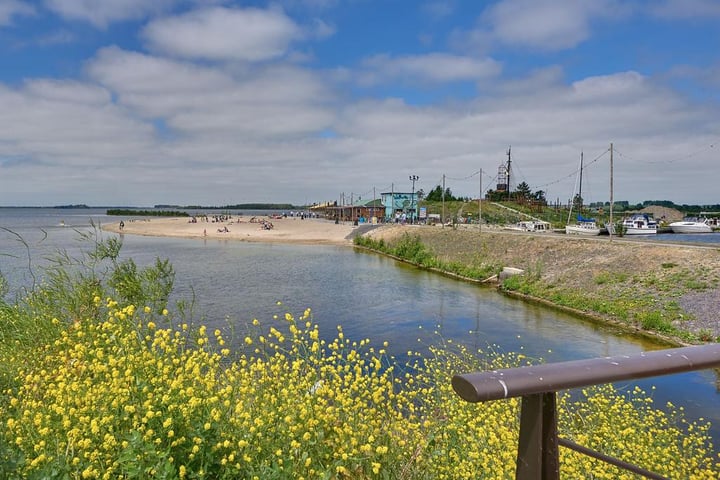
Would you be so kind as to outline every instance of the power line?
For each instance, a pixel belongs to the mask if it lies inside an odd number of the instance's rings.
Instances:
[[[669,164],[689,159],[699,155],[718,146],[720,138],[712,143],[693,152],[684,156],[677,158],[666,160],[641,160],[637,159],[636,161],[640,163],[649,164]],[[628,159],[635,160],[619,151],[615,147],[615,152],[621,156]]]
[[[577,175],[579,171],[579,168],[576,168],[573,172],[554,181],[534,187],[536,189],[540,189],[544,187],[548,187],[548,186],[557,184],[567,179]],[[582,168],[584,169],[588,167],[598,161],[607,154],[611,151],[608,148]]]

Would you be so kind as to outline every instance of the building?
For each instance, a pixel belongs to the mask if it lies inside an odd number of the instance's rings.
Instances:
[[[358,223],[367,222],[371,222],[374,217],[376,221],[380,221],[384,218],[385,212],[385,208],[379,198],[374,200],[357,200],[350,204],[340,205],[336,202],[328,202],[311,207],[311,211],[313,211],[322,217],[333,220],[344,221],[352,221]]]
[[[417,210],[417,192],[408,193],[406,192],[385,192],[381,193],[382,203],[385,208],[385,217],[386,221],[393,221],[398,216],[405,214],[407,221],[414,224],[418,219]]]

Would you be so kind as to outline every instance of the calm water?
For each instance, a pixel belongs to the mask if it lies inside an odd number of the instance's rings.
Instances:
[[[274,314],[282,315],[287,311],[299,315],[308,307],[327,338],[333,335],[340,324],[347,336],[354,339],[370,338],[376,345],[388,340],[391,354],[398,355],[438,342],[439,336],[480,348],[488,346],[505,351],[522,351],[527,355],[551,362],[638,352],[662,347],[648,342],[625,337],[612,328],[594,325],[569,315],[506,297],[494,291],[422,271],[380,256],[342,247],[266,244],[220,240],[158,238],[124,235],[122,257],[134,259],[139,266],[149,265],[157,257],[169,259],[176,270],[175,299],[195,297],[194,319],[214,328],[242,327],[255,318],[269,322]],[[20,285],[30,286],[41,264],[59,248],[78,253],[83,246],[76,231],[88,231],[91,218],[96,223],[115,222],[119,219],[105,217],[104,210],[0,209],[0,226],[13,231],[0,230],[0,270],[17,292]],[[655,397],[659,407],[669,401],[684,408],[691,419],[703,417],[713,421],[713,434],[716,445],[720,440],[720,398],[716,388],[717,377],[709,371],[653,378],[636,383],[647,390],[656,385]],[[710,240],[720,235],[697,235]],[[671,235],[674,242],[682,235]]]

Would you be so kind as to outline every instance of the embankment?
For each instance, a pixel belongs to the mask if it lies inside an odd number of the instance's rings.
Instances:
[[[505,281],[501,287],[506,291],[590,316],[595,319],[621,326],[634,333],[653,336],[680,345],[720,340],[720,317],[716,314],[720,301],[720,251],[715,247],[661,243],[608,237],[580,238],[556,234],[523,234],[488,228],[478,231],[477,226],[462,228],[388,225],[366,233],[365,237],[383,241],[392,249],[406,235],[417,238],[439,264],[466,265],[469,270],[486,271],[490,266],[495,272],[505,267],[516,267],[525,271],[525,275]]]

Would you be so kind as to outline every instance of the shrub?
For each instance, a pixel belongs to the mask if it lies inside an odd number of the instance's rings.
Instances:
[[[157,326],[169,320],[167,310],[158,315],[152,310],[95,298],[98,316],[67,325],[55,342],[41,347],[40,362],[18,370],[19,386],[6,390],[0,405],[0,417],[5,428],[0,439],[0,474],[4,478],[397,478],[419,479],[487,477],[513,478],[518,436],[518,399],[472,405],[461,400],[452,390],[450,376],[455,372],[495,369],[530,363],[521,355],[470,351],[447,343],[432,347],[430,357],[410,353],[410,362],[402,367],[366,339],[354,341],[345,337],[340,327],[333,340],[324,341],[308,310],[297,318],[287,312],[283,325],[264,326],[257,320],[245,340],[246,349],[233,357],[220,333],[181,324],[163,329]],[[652,400],[637,390],[628,397],[607,386],[586,390],[578,400],[560,396],[560,434],[672,478],[716,478],[706,424],[687,424],[677,408],[666,414],[652,407]],[[561,451],[561,470],[570,478],[632,478],[628,474],[571,451]]]

